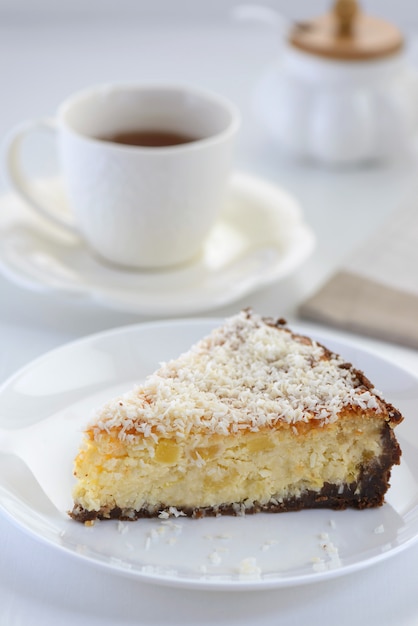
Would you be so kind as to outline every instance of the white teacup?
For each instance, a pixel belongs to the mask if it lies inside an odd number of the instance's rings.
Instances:
[[[40,214],[64,228],[79,233],[95,252],[110,262],[137,268],[156,268],[184,263],[194,258],[199,252],[222,207],[232,163],[233,142],[241,121],[237,108],[224,98],[205,91],[185,86],[113,85],[93,87],[72,96],[60,106],[55,119],[30,122],[12,131],[6,151],[6,167],[12,187]],[[57,132],[61,168],[73,220],[68,221],[38,201],[22,168],[22,142],[34,129],[47,126]],[[160,145],[155,146],[118,143],[124,133],[136,134],[135,141],[148,142],[150,132]],[[164,139],[162,133],[176,135]]]

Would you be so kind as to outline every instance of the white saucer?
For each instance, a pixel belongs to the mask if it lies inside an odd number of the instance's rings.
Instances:
[[[93,300],[114,309],[147,315],[174,315],[195,313],[216,308],[236,300],[261,287],[283,278],[295,270],[312,252],[315,242],[313,233],[303,220],[302,212],[296,200],[281,188],[252,176],[238,172],[233,175],[225,208],[210,235],[199,258],[192,264],[167,271],[126,271],[104,264],[95,257],[80,239],[62,232],[37,215],[15,195],[9,194],[0,198],[0,270],[7,278],[25,288],[41,291],[58,291],[70,296]],[[57,209],[66,211],[66,203],[60,179],[36,181],[36,192]]]

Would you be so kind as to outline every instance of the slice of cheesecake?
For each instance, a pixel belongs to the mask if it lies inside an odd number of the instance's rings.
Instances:
[[[75,463],[74,507],[70,516],[79,521],[114,518],[128,520],[151,516],[184,515],[195,517],[211,515],[291,511],[306,508],[327,507],[335,509],[375,507],[383,504],[392,465],[399,463],[401,453],[393,429],[402,419],[400,413],[380,395],[365,376],[342,358],[307,337],[292,333],[281,320],[264,319],[250,311],[244,311],[230,319],[175,360],[164,364],[142,384],[128,393],[112,400],[99,410],[87,430]]]

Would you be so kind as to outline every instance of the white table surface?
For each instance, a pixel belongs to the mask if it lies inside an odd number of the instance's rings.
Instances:
[[[418,158],[375,168],[330,171],[288,160],[263,132],[251,112],[251,98],[261,73],[279,51],[275,36],[268,28],[231,22],[227,15],[218,19],[163,17],[143,20],[136,14],[131,19],[122,12],[110,19],[92,15],[83,18],[75,14],[64,20],[55,14],[49,18],[4,18],[0,23],[0,138],[19,121],[52,114],[60,101],[75,90],[94,83],[123,80],[189,82],[221,92],[237,103],[245,117],[236,157],[236,167],[257,174],[288,189],[300,199],[306,219],[316,233],[318,245],[312,257],[290,278],[208,315],[226,316],[249,304],[261,314],[285,316],[290,322],[297,321],[297,305],[321,284],[347,254],[389,215],[412,189],[418,168]],[[418,544],[377,566],[329,582],[291,589],[241,594],[187,591],[142,584],[90,567],[27,536],[0,512],[0,624],[151,624],[218,624],[294,625],[303,623],[389,625],[418,625]],[[0,381],[41,353],[66,342],[96,331],[150,319],[111,311],[94,304],[78,303],[61,296],[28,292],[0,277]],[[418,374],[418,352],[366,338],[346,334],[350,338]],[[36,175],[50,174],[53,165],[45,152],[33,150],[27,160]],[[10,192],[3,179],[0,188],[2,194]]]

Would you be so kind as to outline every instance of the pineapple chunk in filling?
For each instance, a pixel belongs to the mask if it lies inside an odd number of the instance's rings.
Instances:
[[[99,439],[89,438],[76,460],[75,473],[78,479],[74,492],[75,501],[89,510],[98,510],[103,507],[139,510],[161,505],[192,508],[244,502],[250,507],[254,501],[264,505],[273,498],[278,500],[300,496],[306,489],[319,491],[326,482],[339,485],[356,481],[363,466],[380,455],[382,448],[381,437],[382,419],[349,415],[335,423],[297,428],[288,425],[222,436],[215,433],[195,433],[186,438],[160,438],[156,443],[152,438],[138,437],[128,445],[112,433],[102,434]]]

